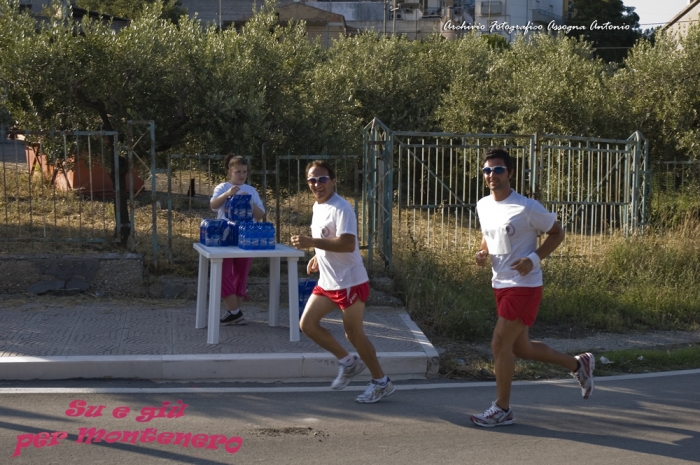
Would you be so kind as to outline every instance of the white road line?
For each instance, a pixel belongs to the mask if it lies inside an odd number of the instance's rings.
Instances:
[[[0,388],[0,395],[7,394],[142,394],[163,394],[176,393],[183,394],[216,393],[291,393],[330,392],[330,388],[326,386],[316,387],[305,387],[289,386],[285,387],[193,387],[167,388]],[[404,391],[415,390],[451,389],[461,389],[483,387],[494,387],[496,382],[446,382],[444,383],[418,384],[396,385],[396,390]],[[700,374],[700,369],[689,370],[603,377],[595,378],[596,384],[626,380],[689,375]],[[526,381],[516,381],[512,385],[563,384],[572,384],[577,381],[571,379],[562,379],[558,380]],[[365,390],[366,386],[349,386],[344,391],[361,392]]]

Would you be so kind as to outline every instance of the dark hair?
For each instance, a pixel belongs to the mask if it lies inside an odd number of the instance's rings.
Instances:
[[[245,157],[231,153],[226,156],[224,160],[224,167],[227,171],[230,167],[231,162],[233,162],[233,166],[243,165],[246,166],[248,165],[248,161]]]
[[[324,160],[315,160],[307,164],[306,169],[306,175],[308,176],[309,171],[314,167],[324,168],[328,171],[330,179],[335,180],[336,176],[334,170],[328,162]]]
[[[499,159],[503,160],[508,171],[511,172],[514,170],[514,163],[513,159],[505,149],[497,147],[492,147],[485,150],[482,159],[484,163],[488,160]]]

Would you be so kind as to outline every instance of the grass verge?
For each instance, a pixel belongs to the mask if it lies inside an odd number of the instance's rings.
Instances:
[[[700,343],[693,343],[667,347],[662,349],[632,349],[595,353],[596,361],[595,376],[599,377],[629,374],[636,374],[695,369],[700,368]],[[468,353],[456,351],[453,347],[441,355],[440,374],[442,378],[461,380],[495,380],[493,361],[491,355],[483,352],[473,351]],[[560,379],[568,376],[568,372],[560,367],[543,363],[523,360],[516,360],[514,380],[525,380]],[[607,359],[610,363],[601,363],[601,357]]]
[[[651,232],[644,237],[611,238],[609,243],[597,249],[595,255],[587,256],[568,254],[554,255],[543,262],[544,294],[538,316],[538,323],[572,326],[579,332],[586,330],[621,332],[645,330],[694,330],[700,326],[700,295],[692,283],[700,282],[700,222],[695,220],[676,230],[659,233]],[[414,241],[394,245],[394,268],[392,278],[413,319],[427,333],[470,341],[478,341],[490,337],[496,319],[494,298],[490,283],[491,270],[479,268],[474,264],[473,250],[443,252],[422,248]]]

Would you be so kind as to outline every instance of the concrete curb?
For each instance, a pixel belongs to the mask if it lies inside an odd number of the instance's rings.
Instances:
[[[402,312],[400,316],[403,322],[412,333],[417,342],[419,343],[425,352],[427,358],[426,377],[431,378],[437,377],[439,374],[439,355],[437,351],[413,320],[410,317],[407,312]]]
[[[187,355],[75,356],[15,357],[0,357],[0,380],[49,380],[83,378],[89,379],[102,378],[131,378],[169,380],[216,380],[239,381],[247,380],[301,382],[333,379],[337,374],[336,358],[329,354],[309,353],[279,354],[225,354]],[[379,352],[378,357],[387,375],[402,379],[424,379],[429,358],[425,352]],[[358,380],[368,379],[370,374],[366,371],[358,376]]]

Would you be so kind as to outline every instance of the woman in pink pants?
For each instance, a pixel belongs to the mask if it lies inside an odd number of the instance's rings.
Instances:
[[[251,204],[253,208],[253,216],[256,221],[262,220],[265,212],[261,199],[255,188],[245,183],[248,173],[248,162],[244,157],[231,154],[224,159],[224,165],[230,178],[230,182],[225,182],[216,186],[210,201],[211,210],[216,212],[219,219],[226,218],[225,205],[228,198],[237,195],[251,195]],[[221,325],[245,324],[246,322],[240,307],[243,300],[247,298],[247,280],[252,258],[223,259],[221,295],[227,310],[226,314],[221,317]]]

